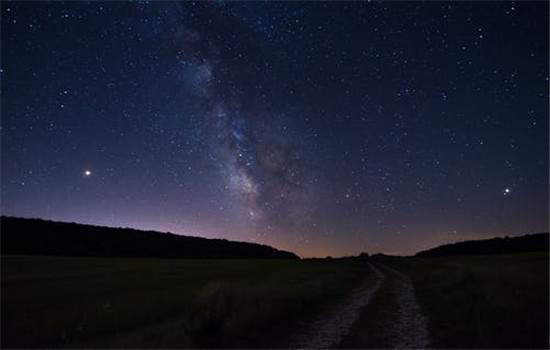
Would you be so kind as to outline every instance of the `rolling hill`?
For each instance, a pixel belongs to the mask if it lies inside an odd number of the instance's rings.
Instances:
[[[496,254],[527,253],[525,252],[548,252],[549,248],[549,233],[538,233],[534,234],[530,234],[514,237],[494,238],[490,239],[466,241],[439,246],[434,248],[419,252],[414,256],[421,257],[433,257],[455,255],[473,255]]]
[[[230,241],[223,239],[210,239],[149,231],[144,231],[126,228],[116,228],[33,219],[10,217],[2,217],[0,222],[1,250],[2,254],[35,255],[80,256],[115,257],[149,257],[172,258],[272,258],[299,259],[294,253],[278,250],[272,247],[253,243]]]

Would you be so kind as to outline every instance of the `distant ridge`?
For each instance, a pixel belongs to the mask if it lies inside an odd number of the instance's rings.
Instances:
[[[509,237],[467,241],[444,245],[416,253],[416,257],[432,257],[454,255],[465,255],[504,254],[528,252],[548,252],[549,248],[549,233],[537,233],[514,237]]]
[[[63,256],[130,257],[187,258],[272,258],[299,259],[294,253],[278,250],[270,246],[252,243],[231,241],[223,239],[211,239],[178,235],[153,231],[144,231],[126,228],[114,228],[81,224],[49,221],[40,219],[31,219],[1,216],[0,226],[1,248],[2,254],[56,255]]]

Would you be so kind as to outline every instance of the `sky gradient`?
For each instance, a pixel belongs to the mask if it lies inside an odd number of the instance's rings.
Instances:
[[[264,243],[305,256],[346,255],[363,251],[408,254],[446,242],[548,231],[548,3],[471,2],[407,3],[285,3],[55,2],[1,2],[2,166],[1,211],[7,215],[166,231],[182,234]]]

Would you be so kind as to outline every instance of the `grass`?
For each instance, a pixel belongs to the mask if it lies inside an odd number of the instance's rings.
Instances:
[[[309,319],[341,300],[366,277],[365,263],[347,260],[315,261],[301,260],[196,260],[172,259],[83,258],[27,256],[2,256],[1,313],[2,347],[234,347],[263,347],[284,346],[291,330],[299,326],[300,321]]]
[[[520,254],[481,256],[459,256],[435,258],[416,258],[394,259],[388,263],[410,275],[415,286],[418,300],[430,320],[432,346],[443,348],[548,348],[549,336],[549,323],[548,319],[549,305],[549,262],[548,253],[524,253]]]
[[[180,347],[286,347],[293,330],[341,300],[356,286],[369,277],[363,262],[356,260],[205,260],[43,257],[35,256],[2,256],[1,307],[2,347]],[[415,286],[418,300],[429,319],[431,346],[444,348],[547,348],[549,324],[548,267],[548,253],[527,253],[523,254],[482,256],[459,256],[436,258],[401,258],[389,259],[382,261],[410,275]],[[341,346],[357,348],[357,344],[374,345],[386,342],[383,328],[392,322],[396,305],[391,296],[391,285],[383,285],[355,326],[355,336]]]

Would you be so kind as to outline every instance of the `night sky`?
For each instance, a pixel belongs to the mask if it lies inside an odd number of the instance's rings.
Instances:
[[[548,231],[548,3],[409,2],[401,3],[267,3],[69,2],[1,2],[2,164],[1,211],[6,215],[155,230],[207,237],[264,243],[305,256],[346,255],[365,251],[406,254],[451,241]]]

